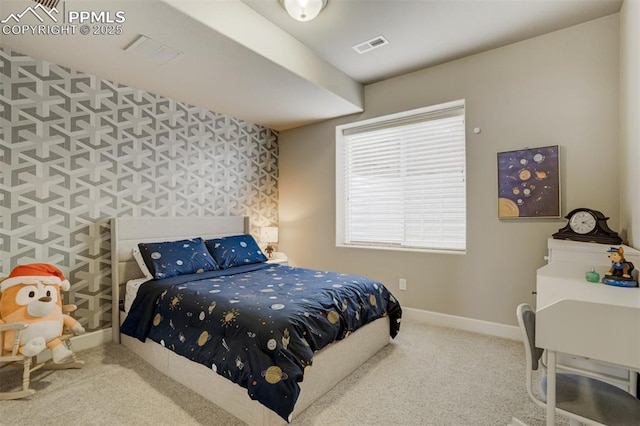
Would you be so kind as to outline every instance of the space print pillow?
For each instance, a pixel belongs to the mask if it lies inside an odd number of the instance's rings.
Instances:
[[[156,279],[163,279],[181,275],[198,273],[220,269],[218,265],[209,252],[202,238],[196,238],[192,239],[182,240],[176,241],[152,243],[139,243],[138,246],[145,263],[152,275]]]
[[[252,236],[248,234],[239,235],[207,240],[206,245],[218,265],[223,269],[243,265],[265,262],[267,259]]]

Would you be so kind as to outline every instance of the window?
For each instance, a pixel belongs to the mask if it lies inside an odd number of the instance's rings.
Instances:
[[[337,212],[336,245],[341,246],[354,246],[375,248],[464,252],[466,248],[465,134],[464,116],[466,111],[462,100],[336,127],[336,200]]]

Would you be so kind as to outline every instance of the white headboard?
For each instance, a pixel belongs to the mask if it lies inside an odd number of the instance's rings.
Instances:
[[[219,217],[124,217],[111,219],[111,240],[112,256],[111,260],[112,284],[112,317],[113,341],[118,343],[120,320],[119,303],[123,295],[122,290],[128,280],[143,277],[141,272],[132,255],[132,250],[139,242],[153,242],[170,241],[188,238],[201,237],[205,239],[248,233],[249,227],[248,217],[238,216],[221,216]]]

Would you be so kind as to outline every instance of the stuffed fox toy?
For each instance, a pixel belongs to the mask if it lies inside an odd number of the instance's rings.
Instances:
[[[63,333],[65,327],[69,328],[75,334],[80,334],[85,331],[78,321],[67,315],[62,313],[61,290],[67,290],[71,287],[69,281],[65,279],[61,271],[51,264],[34,263],[16,266],[7,278],[0,282],[0,324],[7,323],[27,323],[28,327],[22,331],[18,350],[25,356],[35,356],[47,347],[52,350],[52,356],[54,363],[66,363],[71,357],[72,351],[63,344],[59,338]],[[13,346],[15,338],[15,331],[9,331],[5,340],[5,349],[10,351]]]

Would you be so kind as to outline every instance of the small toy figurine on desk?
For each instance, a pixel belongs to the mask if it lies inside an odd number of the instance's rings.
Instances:
[[[610,254],[609,256],[611,260],[611,267],[602,279],[603,283],[610,285],[622,287],[635,287],[639,285],[633,277],[632,273],[634,269],[634,264],[625,260],[623,247],[616,248],[612,246],[609,250]]]
[[[592,268],[592,270],[586,272],[585,277],[588,282],[596,283],[600,282],[600,277],[599,273],[595,271],[596,270]]]

